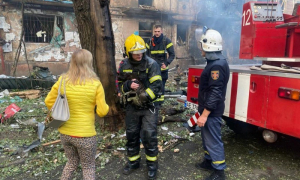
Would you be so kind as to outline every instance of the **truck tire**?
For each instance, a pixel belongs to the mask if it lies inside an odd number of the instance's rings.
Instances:
[[[245,135],[253,133],[257,131],[258,129],[258,127],[244,122],[227,117],[223,116],[223,119],[226,121],[226,125],[237,134],[240,134]]]

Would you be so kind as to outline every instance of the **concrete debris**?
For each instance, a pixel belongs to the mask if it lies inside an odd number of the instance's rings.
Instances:
[[[4,91],[0,92],[0,98],[2,98],[6,96],[9,96],[9,92],[6,88]]]
[[[175,145],[178,141],[178,139],[171,139],[171,140],[167,142],[164,144],[165,146],[162,150],[164,151],[170,148],[175,146]]]
[[[17,129],[21,127],[17,124],[11,124],[10,127],[13,128]]]
[[[22,121],[18,119],[16,120],[19,124],[24,125],[36,125],[38,122],[37,123],[36,118],[31,118],[31,119],[24,121]]]
[[[168,129],[168,128],[163,126],[163,127],[160,128],[167,131]]]
[[[163,150],[163,146],[159,145],[158,146],[159,153],[160,151],[162,154]]]
[[[96,159],[103,153],[101,152],[100,152],[95,155],[95,159]]]
[[[120,158],[124,158],[125,156],[125,154],[123,152],[117,151],[116,150],[111,153],[113,154],[111,155],[116,156]]]
[[[181,138],[181,137],[170,131],[169,133],[168,131],[168,135],[172,136],[174,138]]]
[[[180,151],[177,147],[175,150],[174,148],[174,153],[176,153],[180,152]]]
[[[192,137],[196,134],[192,132],[193,133],[189,133],[189,136]]]
[[[126,133],[125,133],[121,135],[118,137],[121,138],[126,137]]]

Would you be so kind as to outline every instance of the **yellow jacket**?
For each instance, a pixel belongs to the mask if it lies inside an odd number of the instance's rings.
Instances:
[[[67,83],[66,86],[66,94],[70,111],[70,119],[59,128],[58,127],[58,131],[62,134],[73,136],[84,137],[90,137],[96,135],[95,126],[95,115],[94,111],[95,109],[95,105],[97,105],[96,113],[101,117],[105,116],[109,112],[109,107],[106,103],[105,99],[105,95],[103,87],[100,81],[93,80],[93,82],[89,81],[82,85],[76,84],[78,85],[74,85]],[[50,110],[54,104],[57,97],[58,93],[59,84],[61,80],[61,76],[58,81],[54,84],[51,90],[45,99],[45,103],[48,109]],[[63,82],[61,88],[61,93],[63,93]]]

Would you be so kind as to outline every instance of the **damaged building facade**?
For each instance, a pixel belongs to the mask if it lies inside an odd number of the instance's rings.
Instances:
[[[112,0],[110,6],[112,17],[112,25],[115,37],[116,57],[117,64],[123,58],[122,54],[124,53],[124,41],[129,35],[135,32],[139,34],[148,43],[153,33],[153,26],[158,24],[163,26],[163,34],[170,38],[174,46],[176,57],[171,66],[172,67],[177,64],[182,68],[186,68],[189,64],[193,64],[195,60],[191,53],[192,50],[197,49],[197,44],[195,40],[195,29],[199,27],[197,24],[197,16],[199,9],[199,4],[201,0],[134,0],[122,1]]]
[[[178,64],[182,69],[186,69],[190,64],[198,64],[204,62],[200,54],[197,42],[197,30],[201,30],[204,25],[211,27],[220,31],[223,37],[224,49],[223,53],[228,59],[231,64],[237,64],[244,63],[238,58],[242,12],[242,5],[249,0],[135,0],[129,0],[125,1],[117,0],[110,0],[110,7],[115,43],[115,50],[116,66],[123,59],[124,47],[124,41],[131,33],[138,33],[145,41],[149,41],[153,33],[153,26],[157,24],[162,25],[164,35],[171,39],[175,49],[176,57],[171,66],[172,67]],[[81,48],[72,1],[68,0],[34,0],[26,1],[24,8],[24,17],[22,22],[22,8],[21,4],[22,0],[0,0],[0,44],[4,52],[0,52],[0,74],[12,75],[12,70],[18,58],[16,76],[29,75],[25,54],[26,53],[30,68],[35,65],[39,66],[48,67],[53,74],[57,75],[66,71],[72,54],[77,48]],[[21,47],[20,58],[17,57],[20,40],[22,25],[24,26],[24,33],[23,38],[26,48]],[[289,1],[279,0],[278,3],[282,4],[287,9]]]
[[[17,64],[16,69],[16,76],[29,76],[29,71],[25,55],[27,55],[28,63],[31,70],[34,65],[39,66],[48,67],[52,73],[56,75],[66,71],[72,54],[76,49],[81,47],[76,25],[75,15],[73,9],[72,1],[66,1],[58,2],[33,0],[27,1],[24,5],[24,13],[22,19],[22,0],[0,0],[0,43],[2,46],[2,52],[0,52],[1,64],[0,74],[12,75],[14,64]],[[22,33],[22,25],[24,30],[23,35],[23,39],[24,43],[21,43],[22,46],[19,58],[17,58],[18,54],[18,48],[20,44],[20,38]],[[24,46],[25,43],[26,49]]]
[[[110,5],[113,30],[114,31],[116,52],[116,64],[123,59],[124,47],[124,42],[127,36],[133,33],[137,33],[148,41],[152,35],[154,25],[159,24],[163,26],[163,33],[172,40],[176,53],[176,60],[172,63],[173,67],[176,64],[182,65],[187,64],[193,59],[189,52],[191,42],[195,45],[194,34],[197,25],[196,21],[197,15],[197,6],[200,0],[133,0],[123,1],[111,0]],[[26,53],[23,46],[21,52],[16,71],[16,76],[24,75],[28,77],[28,68],[25,56],[25,52],[31,69],[33,65],[48,67],[52,73],[56,75],[65,72],[68,67],[68,63],[73,52],[80,47],[80,41],[76,26],[76,20],[73,11],[72,1],[50,1],[32,0],[25,3],[24,8],[24,39],[26,49]],[[12,70],[15,63],[21,34],[22,24],[22,8],[21,4],[22,0],[0,0],[0,37],[2,42],[3,54],[3,60],[1,59],[1,69],[0,74],[12,75]],[[2,62],[5,62],[3,67]]]

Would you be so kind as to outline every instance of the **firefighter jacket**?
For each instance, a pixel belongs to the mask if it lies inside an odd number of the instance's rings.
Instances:
[[[225,100],[227,85],[229,79],[230,73],[229,67],[226,58],[219,52],[214,52],[208,53],[206,53],[207,64],[201,75],[200,79],[198,99],[198,110],[201,115],[204,109],[211,111],[209,117],[219,117],[223,115],[225,107]]]
[[[163,40],[158,44],[155,44],[155,46],[151,37],[150,41],[146,44],[147,50],[148,48],[147,55],[155,60],[161,67],[162,63],[163,63],[167,66],[174,60],[175,56],[174,48],[173,44],[170,39],[165,36],[163,36]],[[168,67],[165,69],[161,69],[162,73],[164,71],[168,71]],[[167,54],[168,52],[169,56],[167,58]]]
[[[162,81],[160,69],[159,65],[152,59],[147,56],[144,53],[142,60],[139,62],[132,60],[128,58],[124,59],[121,63],[118,72],[118,82],[121,93],[123,94],[127,92],[133,90],[130,88],[132,81],[132,79],[137,79],[140,85],[144,87],[146,94],[146,95],[149,100],[149,102],[154,102],[161,95]]]

